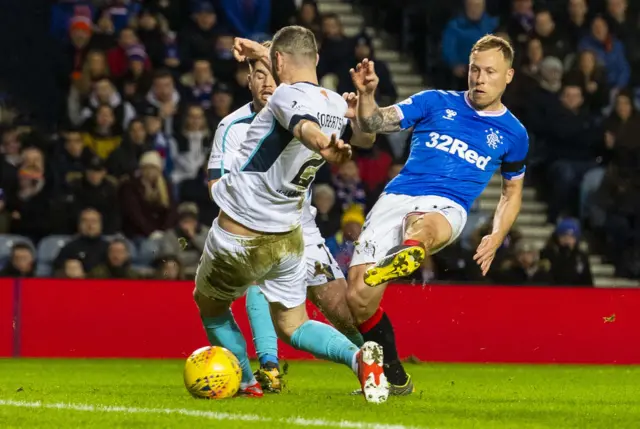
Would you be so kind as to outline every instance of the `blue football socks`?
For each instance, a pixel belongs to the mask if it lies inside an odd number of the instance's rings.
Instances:
[[[270,362],[279,367],[278,358],[277,335],[272,322],[269,305],[264,295],[258,286],[252,286],[247,290],[246,299],[246,309],[252,332],[253,340],[261,367]]]

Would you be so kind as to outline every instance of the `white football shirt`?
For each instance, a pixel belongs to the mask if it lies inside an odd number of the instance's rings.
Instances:
[[[317,171],[324,163],[324,159],[317,153],[309,149],[293,136],[292,131],[301,120],[317,122],[326,136],[341,135],[347,123],[345,116],[347,105],[341,96],[332,91],[307,82],[299,82],[292,85],[282,84],[274,92],[267,104],[253,120],[246,133],[246,138],[240,144],[237,157],[243,162],[232,162],[229,174],[225,174],[214,186],[213,197],[221,210],[245,227],[258,231],[270,233],[281,233],[290,231],[301,225],[302,210],[308,203],[308,191]],[[313,222],[314,216],[310,209],[309,216]],[[215,155],[221,160],[227,156]]]

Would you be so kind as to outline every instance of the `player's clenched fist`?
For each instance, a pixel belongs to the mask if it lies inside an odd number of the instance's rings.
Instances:
[[[268,48],[257,42],[248,39],[236,37],[234,40],[233,53],[234,57],[237,61],[242,62],[248,59],[258,60],[269,56],[269,52]]]
[[[364,60],[356,65],[355,69],[350,69],[351,78],[356,89],[360,94],[373,94],[378,85],[379,79],[376,73],[375,74],[374,62],[365,58]]]
[[[345,143],[343,140],[338,138],[336,134],[332,134],[330,141],[328,146],[320,150],[319,152],[324,159],[329,162],[335,164],[341,164],[351,159],[352,151],[350,145]]]

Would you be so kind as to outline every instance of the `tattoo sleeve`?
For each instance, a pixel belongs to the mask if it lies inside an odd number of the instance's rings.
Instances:
[[[400,124],[401,120],[395,106],[383,107],[385,108],[376,107],[371,115],[366,117],[359,117],[359,124],[363,132],[370,133],[389,133],[396,132],[401,130]]]

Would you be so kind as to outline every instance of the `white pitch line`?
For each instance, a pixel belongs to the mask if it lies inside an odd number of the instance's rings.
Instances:
[[[52,409],[102,413],[131,414],[159,414],[168,415],[172,414],[223,421],[247,421],[263,423],[289,424],[306,427],[321,427],[355,429],[428,429],[413,426],[382,424],[351,421],[346,420],[334,421],[319,419],[308,419],[300,417],[284,418],[272,418],[251,414],[239,414],[186,409],[182,408],[146,408],[100,405],[69,403],[46,403],[38,401],[26,401],[0,400],[0,406],[7,407]]]

